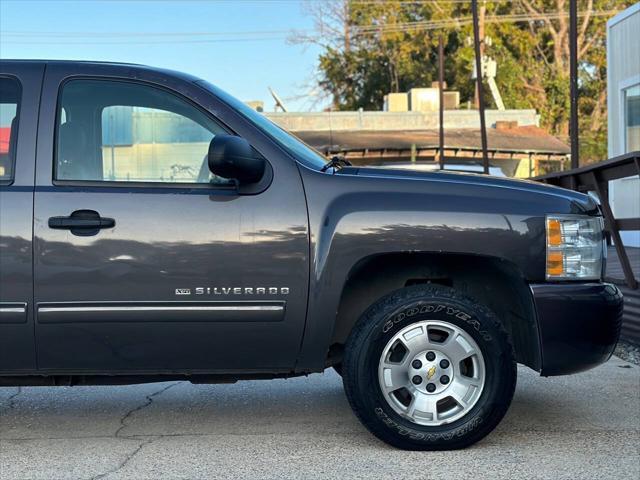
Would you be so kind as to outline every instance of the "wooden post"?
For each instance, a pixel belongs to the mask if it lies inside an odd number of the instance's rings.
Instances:
[[[477,0],[472,0],[473,27],[474,33],[474,44],[476,68],[476,75],[478,94],[480,122],[483,162],[483,170],[485,174],[489,174],[489,167],[486,124],[485,117],[485,111],[482,76],[482,59],[480,51],[480,42],[478,18],[478,7]]]
[[[603,187],[595,171],[591,171],[591,176],[593,183],[599,198],[604,218],[609,232],[613,240],[617,255],[624,273],[626,284],[632,289],[638,289],[638,284],[636,280],[625,248],[622,242],[616,221],[609,203],[607,192]]]
[[[569,19],[570,23],[569,34],[570,58],[570,126],[571,152],[571,169],[579,168],[579,131],[578,108],[578,83],[577,34],[578,27],[577,0],[570,0],[570,6]]]

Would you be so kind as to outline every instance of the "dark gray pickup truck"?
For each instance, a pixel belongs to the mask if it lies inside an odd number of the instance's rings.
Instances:
[[[343,378],[346,395],[357,416],[374,435],[395,446],[408,449],[453,449],[473,444],[494,429],[509,408],[516,382],[517,362],[548,376],[574,373],[608,360],[618,339],[623,297],[615,286],[601,282],[604,268],[603,223],[597,203],[588,196],[535,183],[464,174],[353,167],[338,159],[327,159],[234,98],[206,82],[184,74],[128,64],[48,61],[1,61],[0,70],[0,386],[120,384],[184,379],[198,384],[303,375],[334,367]]]

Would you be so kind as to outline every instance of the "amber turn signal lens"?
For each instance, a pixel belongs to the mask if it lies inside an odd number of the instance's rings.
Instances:
[[[564,271],[564,260],[563,253],[559,251],[551,251],[547,253],[547,275],[559,276],[563,275]]]
[[[577,279],[601,279],[604,266],[604,253],[605,249],[602,217],[568,214],[567,215],[547,216],[545,221],[546,229],[546,279],[551,281]]]
[[[562,242],[562,238],[561,223],[559,219],[547,218],[547,237],[549,246],[560,246]]]

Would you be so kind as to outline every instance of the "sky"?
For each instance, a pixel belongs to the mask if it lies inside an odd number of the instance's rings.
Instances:
[[[293,30],[311,30],[313,20],[304,14],[303,1],[295,0],[91,0],[0,0],[0,59],[71,59],[130,62],[183,71],[210,81],[242,100],[263,100],[267,111],[273,111],[274,103],[267,87],[275,90],[290,111],[306,111],[323,107],[313,103],[315,89],[312,80],[316,70],[319,47],[292,45],[286,41]]]

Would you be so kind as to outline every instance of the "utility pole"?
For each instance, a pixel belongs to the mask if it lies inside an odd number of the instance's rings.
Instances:
[[[570,0],[569,23],[570,71],[570,132],[571,154],[571,169],[579,168],[579,131],[578,108],[578,75],[577,30],[578,29],[577,0]]]
[[[482,59],[480,46],[481,45],[478,16],[478,0],[472,0],[473,29],[474,33],[474,44],[476,71],[476,84],[478,95],[478,105],[480,117],[480,122],[483,162],[483,173],[489,174],[488,148],[487,141],[487,134],[485,116],[485,110],[482,77]]]
[[[444,157],[444,83],[444,56],[443,37],[440,33],[438,48],[439,70],[439,167],[442,171],[444,167],[445,158]]]
[[[481,5],[479,8],[479,17],[477,21],[480,41],[480,58],[484,60],[485,50],[485,46],[484,42],[485,34],[485,24],[486,4],[486,0],[483,0]],[[476,86],[474,96],[474,103],[476,108],[479,108],[479,94],[478,89]]]

